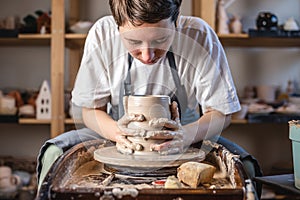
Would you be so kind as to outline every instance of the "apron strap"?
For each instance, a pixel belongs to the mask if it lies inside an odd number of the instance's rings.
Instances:
[[[170,66],[172,76],[175,84],[176,90],[176,91],[170,94],[169,95],[171,99],[171,101],[176,101],[178,104],[179,109],[180,113],[185,111],[187,108],[187,96],[186,91],[184,87],[181,83],[180,78],[179,78],[177,69],[173,52],[169,51],[168,51],[166,55],[168,59]],[[123,97],[131,95],[131,81],[130,70],[132,65],[133,59],[133,58],[128,52],[128,69],[126,78],[123,85],[122,83],[121,86],[119,96],[118,115],[120,119],[124,114],[124,112]]]
[[[176,88],[175,95],[174,92],[171,96],[171,100],[174,101],[176,101],[178,104],[179,111],[180,113],[184,113],[186,111],[187,107],[187,96],[186,91],[184,85],[181,84],[180,78],[179,78],[177,69],[173,52],[169,51],[168,50],[167,55],[170,66],[172,75]],[[180,115],[181,117],[181,114]]]

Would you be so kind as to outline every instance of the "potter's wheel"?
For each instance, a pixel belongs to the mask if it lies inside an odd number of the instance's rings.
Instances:
[[[139,174],[144,175],[147,173],[159,175],[166,175],[170,173],[174,172],[174,169],[183,163],[189,161],[201,161],[205,159],[205,152],[199,149],[195,148],[190,148],[182,154],[161,155],[157,154],[136,154],[128,155],[118,152],[116,146],[111,146],[95,150],[94,155],[94,159],[102,163],[107,167],[105,168],[118,173],[129,174],[133,174],[137,175]]]

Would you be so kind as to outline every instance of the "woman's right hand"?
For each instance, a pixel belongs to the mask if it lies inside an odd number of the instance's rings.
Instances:
[[[119,128],[119,132],[117,134],[116,138],[115,138],[117,150],[122,153],[125,154],[133,154],[135,150],[136,151],[140,151],[143,149],[142,145],[133,143],[127,139],[127,136],[139,136],[143,135],[145,131],[143,130],[131,129],[127,127],[129,123],[134,122],[141,122],[145,120],[144,116],[143,115],[133,114],[126,114],[121,118],[119,119],[117,123]]]

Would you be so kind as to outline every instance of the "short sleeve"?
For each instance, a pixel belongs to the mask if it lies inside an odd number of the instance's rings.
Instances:
[[[228,63],[224,50],[220,42],[215,33],[211,32],[210,31],[211,41],[208,41],[208,45],[207,49],[208,53],[204,58],[203,65],[199,71],[199,77],[196,83],[198,100],[202,107],[204,113],[210,109],[218,110],[224,114],[230,114],[236,112],[240,110],[240,105],[239,101]]]
[[[113,35],[114,28],[110,24],[112,20],[104,18],[97,22],[95,24],[90,30],[86,39],[83,56],[81,62],[79,70],[77,75],[72,93],[72,103],[78,106],[90,108],[97,108],[105,105],[109,102],[110,98],[110,87],[108,75],[108,66],[110,66],[106,63],[107,57],[107,51],[103,51],[103,44],[109,34]],[[110,30],[112,31],[104,31],[104,29]]]

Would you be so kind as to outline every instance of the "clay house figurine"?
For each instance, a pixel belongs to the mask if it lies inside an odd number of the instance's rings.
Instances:
[[[45,80],[44,80],[40,89],[38,96],[36,100],[36,118],[39,119],[51,119],[51,94],[49,85],[47,81]]]

